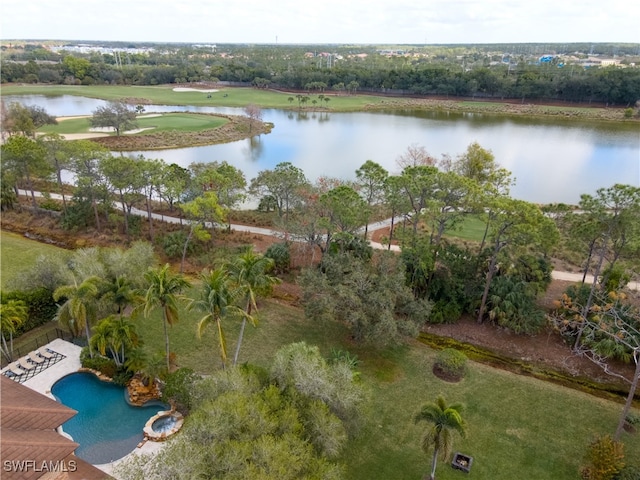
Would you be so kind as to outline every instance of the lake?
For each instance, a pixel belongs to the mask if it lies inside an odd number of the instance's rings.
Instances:
[[[492,151],[498,163],[512,172],[517,181],[511,192],[513,197],[537,203],[577,203],[582,193],[594,193],[596,189],[622,183],[640,186],[640,125],[634,124],[587,122],[574,120],[509,117],[475,114],[415,111],[392,111],[347,113],[287,111],[264,109],[263,120],[276,125],[270,134],[221,145],[132,153],[150,158],[157,158],[186,167],[193,162],[226,161],[243,170],[248,180],[256,176],[259,171],[272,168],[278,163],[288,161],[302,169],[311,181],[323,176],[355,179],[355,170],[367,160],[374,160],[392,173],[398,173],[396,159],[411,145],[424,146],[431,155],[438,158],[445,153],[454,157],[464,152],[470,143],[477,142],[484,148]],[[6,102],[17,101],[29,105],[39,105],[55,116],[86,115],[105,103],[101,100],[71,96],[50,97],[35,95],[3,97]],[[243,114],[242,109],[208,107],[158,106],[146,106],[146,112],[186,111]]]

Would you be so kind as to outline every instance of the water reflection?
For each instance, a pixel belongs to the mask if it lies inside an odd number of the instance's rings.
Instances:
[[[499,163],[513,172],[518,182],[512,190],[513,197],[540,203],[557,202],[576,203],[581,193],[592,193],[598,188],[622,182],[640,187],[640,130],[637,124],[591,123],[572,119],[503,117],[483,114],[405,110],[348,113],[287,111],[264,109],[262,119],[275,125],[270,134],[221,145],[149,152],[132,152],[178,164],[185,167],[194,162],[226,161],[243,170],[248,180],[255,177],[259,171],[272,168],[278,163],[288,161],[301,168],[311,180],[324,176],[354,179],[356,169],[369,159],[376,161],[392,173],[397,172],[396,160],[411,144],[422,145],[434,156],[462,154],[473,141],[492,151]],[[19,99],[22,103],[42,105],[49,113],[57,116],[89,114],[105,101],[69,96],[55,97],[27,96],[11,97],[4,100]],[[242,109],[210,107],[168,106],[148,105],[145,112],[185,111],[242,114]]]

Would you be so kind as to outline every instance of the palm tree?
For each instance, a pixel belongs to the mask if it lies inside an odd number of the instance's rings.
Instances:
[[[233,365],[237,364],[239,353],[243,339],[244,330],[248,319],[255,325],[255,320],[251,313],[258,310],[256,300],[257,296],[265,296],[269,294],[273,285],[280,282],[278,278],[267,274],[274,268],[275,263],[273,259],[257,254],[252,250],[247,250],[236,258],[233,262],[228,265],[229,275],[232,280],[239,289],[244,301],[246,314],[243,318],[234,356]]]
[[[127,307],[139,303],[141,297],[138,291],[126,277],[120,275],[120,276],[112,278],[111,281],[105,283],[104,293],[102,295],[102,300],[109,302],[115,305],[118,314],[122,316]]]
[[[24,302],[20,300],[9,300],[8,302],[0,305],[0,318],[1,324],[0,328],[2,339],[2,352],[8,361],[11,362],[13,354],[13,335],[21,325],[25,323],[28,317],[28,308]],[[10,338],[9,346],[7,346],[6,337],[7,332]]]
[[[101,355],[105,355],[108,348],[112,357],[118,367],[124,365],[127,352],[138,345],[138,337],[135,324],[127,317],[111,315],[102,320],[95,328],[91,343],[99,351]]]
[[[102,281],[99,277],[95,276],[87,277],[79,286],[75,278],[73,284],[58,287],[53,293],[53,297],[56,302],[63,298],[67,299],[63,304],[59,306],[56,316],[57,321],[62,325],[67,327],[75,338],[79,336],[84,328],[89,348],[90,356],[93,357],[93,352],[91,344],[91,339],[90,328],[95,319],[97,311],[97,304],[99,292],[99,286]]]
[[[423,405],[420,411],[416,415],[414,419],[416,423],[420,421],[426,421],[432,426],[424,432],[421,444],[423,450],[427,455],[433,448],[432,467],[429,479],[435,480],[435,474],[437,463],[438,454],[444,459],[450,456],[452,446],[452,433],[457,431],[464,437],[466,433],[466,424],[461,416],[461,412],[463,408],[461,404],[457,404],[447,405],[443,396],[439,395],[434,403]]]
[[[145,279],[148,285],[143,304],[145,317],[149,317],[150,312],[157,307],[161,308],[165,338],[166,366],[168,371],[170,368],[170,352],[168,330],[168,325],[172,325],[179,320],[178,305],[178,301],[184,298],[180,293],[184,289],[191,285],[182,275],[172,273],[169,269],[169,264],[164,265],[166,266],[156,269],[150,269],[145,274]]]
[[[222,319],[229,315],[238,315],[247,316],[247,314],[240,308],[233,304],[240,292],[232,283],[231,279],[227,270],[223,266],[207,273],[201,275],[202,281],[202,285],[200,293],[200,298],[191,302],[189,308],[198,310],[206,314],[199,320],[197,328],[198,337],[201,337],[204,330],[210,323],[215,323],[217,330],[219,346],[223,370],[226,366],[227,356],[226,341],[222,324]]]

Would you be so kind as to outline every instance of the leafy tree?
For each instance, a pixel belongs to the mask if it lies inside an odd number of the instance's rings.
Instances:
[[[44,135],[39,139],[46,150],[46,159],[56,174],[56,178],[60,194],[62,196],[63,208],[64,212],[66,209],[66,200],[62,180],[62,171],[70,166],[70,161],[68,152],[64,138],[58,134],[52,133]]]
[[[341,320],[350,328],[353,338],[357,341],[381,345],[393,344],[405,337],[417,335],[419,327],[428,317],[430,309],[429,303],[422,300],[416,300],[405,282],[405,271],[398,259],[388,252],[381,252],[368,261],[348,254],[324,255],[320,269],[305,269],[300,278],[306,315],[316,320],[328,318]]]
[[[51,171],[46,161],[46,151],[40,143],[25,136],[18,135],[9,137],[2,145],[1,150],[2,168],[4,177],[7,171],[13,174],[13,178],[25,181],[27,189],[31,192],[32,204],[37,207],[33,185],[33,181],[34,177],[45,177]]]
[[[208,191],[191,201],[180,205],[180,208],[188,219],[190,223],[189,233],[186,237],[183,247],[180,271],[182,273],[189,244],[194,236],[201,240],[207,240],[212,237],[208,229],[213,229],[217,223],[224,221],[226,214],[226,210],[218,203],[218,199],[215,193],[211,191]]]
[[[159,191],[158,193],[162,199],[166,201],[169,206],[170,211],[174,211],[176,202],[182,198],[190,183],[191,178],[189,170],[174,163],[168,165],[164,165],[159,184]]]
[[[273,170],[266,170],[259,172],[257,176],[251,181],[250,190],[251,193],[258,196],[271,195],[275,200],[279,216],[288,216],[292,208],[300,200],[299,193],[300,189],[309,183],[302,170],[288,162],[278,163]]]
[[[429,480],[435,480],[435,475],[438,457],[445,459],[451,454],[453,439],[453,433],[457,431],[463,438],[466,434],[466,423],[461,415],[463,408],[461,404],[447,404],[445,398],[440,394],[434,403],[423,405],[418,413],[413,417],[415,422],[427,422],[430,426],[423,435],[421,445],[423,451],[427,454],[433,450],[432,465]]]
[[[201,275],[201,286],[199,298],[190,302],[189,308],[203,312],[204,316],[198,321],[197,332],[200,338],[208,324],[214,324],[216,328],[222,365],[222,369],[226,369],[227,357],[226,340],[222,323],[225,318],[235,316],[246,318],[255,324],[255,319],[234,304],[241,293],[237,286],[233,284],[227,269],[221,267]]]
[[[370,212],[372,207],[381,203],[384,199],[385,187],[385,183],[388,177],[388,172],[381,166],[377,163],[371,160],[367,160],[361,167],[356,170],[356,174],[358,191],[365,201],[368,207],[367,212]],[[365,226],[364,238],[367,238],[369,218],[367,215]]]
[[[194,190],[198,195],[202,192],[206,192],[211,191],[216,193],[219,203],[228,209],[232,209],[245,199],[246,180],[243,172],[225,161],[220,163],[216,162],[204,163],[192,163],[189,168],[193,174],[193,179],[192,183]]]
[[[101,228],[100,215],[98,205],[101,199],[103,204],[110,205],[110,201],[107,197],[106,192],[107,191],[104,176],[101,167],[103,160],[110,155],[106,149],[93,142],[86,140],[79,140],[73,142],[69,147],[69,151],[71,167],[70,168],[76,176],[77,180],[77,187],[76,194],[81,194],[86,195],[94,215],[95,226],[100,232]]]
[[[165,340],[165,348],[166,366],[168,372],[170,369],[170,354],[168,330],[168,326],[175,324],[179,320],[178,303],[183,297],[180,293],[191,284],[181,275],[172,274],[169,264],[157,269],[150,269],[145,274],[145,278],[147,282],[147,287],[143,304],[144,314],[147,318],[153,309],[158,308],[161,310]]]
[[[488,208],[495,213],[491,226],[491,236],[493,245],[489,261],[484,290],[478,312],[478,324],[483,321],[488,297],[492,281],[497,271],[498,260],[501,253],[507,247],[525,247],[541,243],[541,236],[544,224],[553,222],[545,217],[537,206],[530,203],[505,197],[495,197]]]
[[[105,106],[101,106],[92,112],[92,116],[90,120],[92,126],[102,128],[113,128],[118,137],[121,132],[132,129],[136,127],[136,111],[124,100],[109,101]]]
[[[48,124],[57,124],[56,118],[48,114],[44,108],[36,105],[32,105],[26,106],[18,102],[13,102],[5,109],[2,121],[2,130],[9,132],[10,135],[19,134],[29,137],[35,137],[36,130],[41,127]]]
[[[333,237],[334,233],[348,233],[353,234],[365,223],[368,216],[368,208],[366,203],[357,193],[353,188],[345,185],[340,185],[323,194],[319,198],[319,204],[323,208],[324,214],[320,224],[326,229],[325,238],[325,243],[324,252],[328,249]]]
[[[125,235],[129,236],[129,219],[133,205],[139,198],[143,180],[140,164],[133,158],[126,156],[116,156],[110,155],[102,158],[100,162],[100,169],[110,187],[118,197],[120,201],[124,218]]]
[[[234,355],[233,365],[237,365],[239,354],[247,319],[255,319],[255,315],[258,311],[256,299],[260,296],[270,295],[273,285],[280,282],[278,278],[268,274],[274,268],[275,263],[271,258],[257,254],[252,249],[248,249],[233,260],[227,267],[231,281],[237,286],[245,302],[245,314],[243,317],[240,331]]]
[[[28,309],[24,301],[18,300],[9,300],[4,303],[0,303],[0,327],[2,339],[2,346],[1,351],[9,363],[13,360],[13,335],[18,331],[19,327],[25,323],[28,317]],[[8,333],[9,337],[9,345],[7,345],[6,337]]]

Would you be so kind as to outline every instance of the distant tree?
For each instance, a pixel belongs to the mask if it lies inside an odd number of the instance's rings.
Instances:
[[[406,151],[397,157],[396,164],[403,170],[408,167],[427,166],[435,166],[437,162],[435,157],[431,156],[424,146],[415,144],[412,144],[407,147]]]
[[[107,105],[99,107],[93,112],[90,122],[93,127],[108,128],[113,128],[117,135],[119,136],[121,132],[132,129],[136,127],[136,112],[129,104],[122,100],[107,102]]]
[[[289,162],[283,162],[276,165],[273,170],[268,170],[260,171],[256,177],[251,181],[250,192],[258,196],[271,195],[275,201],[278,211],[279,217],[287,216],[293,207],[300,198],[300,189],[309,183],[303,171]]]
[[[249,119],[249,133],[252,133],[253,125],[262,122],[262,109],[258,106],[254,104],[248,104],[244,109],[244,113]]]
[[[26,183],[26,188],[31,192],[32,204],[37,205],[33,184],[34,178],[45,178],[52,170],[46,161],[46,149],[38,142],[25,136],[20,135],[18,136],[11,136],[1,147],[1,155],[2,173],[3,179],[7,174],[16,181],[21,180]]]
[[[438,457],[445,459],[451,454],[453,440],[452,436],[455,431],[464,437],[466,434],[466,423],[462,417],[461,414],[463,408],[461,404],[447,404],[445,398],[440,394],[434,403],[423,405],[420,411],[414,417],[415,423],[425,421],[431,426],[424,432],[421,443],[422,449],[426,454],[433,451],[432,466],[429,478],[431,480],[435,480],[435,475]]]

